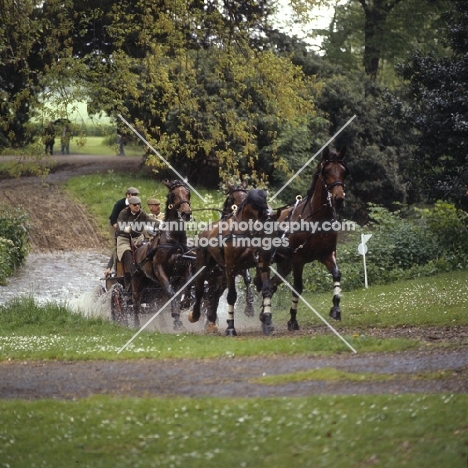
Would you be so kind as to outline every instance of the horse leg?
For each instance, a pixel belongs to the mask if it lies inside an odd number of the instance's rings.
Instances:
[[[159,280],[168,297],[171,301],[171,315],[174,319],[173,328],[175,330],[183,330],[183,325],[180,319],[180,310],[178,306],[178,301],[173,299],[175,294],[175,292],[164,270],[161,265],[157,264],[154,268],[154,272],[156,276]]]
[[[238,336],[234,326],[234,308],[237,298],[237,293],[235,285],[235,276],[230,271],[227,275],[228,295],[227,293],[228,313],[226,335],[229,336]],[[227,269],[228,272],[228,266]]]
[[[218,267],[213,268],[208,277],[208,288],[206,300],[206,318],[205,331],[208,333],[218,333],[218,326],[217,324],[218,320],[217,311],[219,303],[219,300],[226,288],[226,281],[224,271],[220,270]]]
[[[135,276],[132,279],[132,293],[133,305],[134,325],[136,328],[140,328],[140,321],[139,316],[141,308],[141,301],[143,289],[143,279]]]
[[[205,280],[207,276],[207,271],[210,267],[206,266],[206,251],[200,251],[197,255],[196,264],[196,271],[198,271],[204,266],[205,266],[204,270],[195,278],[195,302],[191,311],[189,312],[188,317],[189,322],[194,323],[198,322],[200,318],[201,314],[201,305],[203,297]],[[211,288],[211,282],[209,287]]]
[[[124,286],[127,293],[130,297],[131,289],[131,276],[133,260],[132,258],[132,254],[130,250],[126,250],[123,254],[121,259],[124,275]]]
[[[293,282],[294,290],[292,293],[292,301],[290,311],[290,319],[288,322],[288,331],[296,331],[300,329],[297,320],[297,312],[299,297],[302,293],[303,289],[303,271],[304,263],[293,263]]]
[[[270,335],[274,331],[274,327],[272,322],[271,301],[272,294],[271,292],[269,274],[269,262],[262,261],[260,268],[261,269],[262,289],[262,311],[260,315],[260,319],[262,323],[262,330],[265,335]]]
[[[333,305],[330,310],[329,315],[332,318],[338,321],[342,320],[341,319],[340,300],[341,289],[340,285],[341,275],[338,267],[336,261],[336,254],[334,251],[323,263],[332,275],[333,279],[334,292],[333,293]]]
[[[254,299],[251,287],[251,277],[248,269],[244,270],[243,275],[244,283],[246,287],[246,305],[244,310],[244,314],[248,317],[253,317],[255,312],[254,310],[253,303]]]

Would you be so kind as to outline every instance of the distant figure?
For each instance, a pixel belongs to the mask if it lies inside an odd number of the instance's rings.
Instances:
[[[119,156],[125,156],[124,144],[124,136],[120,134],[118,134],[118,138],[117,141],[119,148]]]
[[[52,120],[50,121],[44,131],[43,136],[43,142],[45,146],[45,153],[47,154],[53,155],[53,148],[55,141],[55,131]]]
[[[61,151],[62,155],[69,155],[70,153],[69,148],[71,136],[71,130],[68,124],[65,124],[62,131],[61,140]]]

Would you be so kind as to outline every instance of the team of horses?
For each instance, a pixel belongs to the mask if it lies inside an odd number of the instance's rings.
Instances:
[[[190,189],[182,180],[165,181],[168,190],[164,223],[172,229],[162,229],[145,245],[135,250],[131,292],[135,325],[139,327],[139,319],[142,291],[149,282],[158,283],[170,304],[174,330],[182,330],[181,308],[193,305],[187,316],[190,323],[198,322],[204,315],[206,332],[218,332],[218,308],[220,298],[227,288],[227,336],[236,336],[234,312],[237,299],[236,276],[243,276],[246,289],[246,304],[244,312],[248,317],[254,315],[249,269],[256,270],[254,284],[262,295],[262,304],[259,316],[263,333],[269,336],[274,330],[271,303],[272,297],[280,283],[292,272],[293,286],[288,331],[300,330],[297,318],[298,301],[303,289],[303,270],[305,265],[314,261],[322,262],[333,277],[333,296],[330,317],[341,321],[340,300],[340,272],[335,258],[339,230],[319,228],[337,222],[337,213],[345,202],[345,179],[349,172],[344,160],[345,149],[338,151],[326,148],[322,154],[305,197],[298,196],[295,203],[275,210],[269,207],[265,190],[247,189],[246,184],[237,186],[227,185],[228,192],[220,220],[211,224],[198,235],[198,244],[195,249],[188,246],[184,222],[192,220]],[[190,284],[184,293],[185,303],[173,300],[178,290],[189,283],[194,275],[194,293]],[[276,226],[275,230],[266,230],[265,225]],[[292,231],[289,226],[302,226]]]

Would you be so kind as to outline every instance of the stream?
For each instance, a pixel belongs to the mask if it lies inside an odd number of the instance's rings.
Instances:
[[[92,251],[70,251],[66,252],[42,253],[30,253],[24,265],[18,268],[6,286],[0,286],[0,306],[16,298],[25,297],[32,297],[37,304],[58,303],[66,306],[75,312],[88,317],[100,317],[110,319],[110,292],[104,292],[105,283],[102,278],[108,259],[102,252]],[[157,330],[164,333],[173,333],[169,307],[162,311],[146,306],[141,317],[141,324],[148,330]],[[247,317],[242,313],[245,303],[244,284],[237,283],[239,295],[237,303],[236,329],[241,330],[259,329],[260,323],[257,315],[260,308],[258,294],[254,303],[257,313],[254,317]],[[226,291],[220,300],[218,309],[219,319],[218,323],[220,332],[224,331],[227,315]],[[202,320],[195,324],[189,323],[187,319],[187,311],[183,311],[181,316],[186,332],[204,333],[204,324]],[[157,316],[153,318],[155,312],[159,312]]]

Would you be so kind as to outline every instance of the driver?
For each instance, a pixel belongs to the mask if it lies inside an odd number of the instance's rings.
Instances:
[[[117,239],[117,259],[122,262],[124,274],[124,279],[125,287],[128,293],[130,288],[131,276],[133,265],[133,257],[132,253],[133,247],[142,243],[144,239],[143,233],[146,223],[150,221],[148,214],[141,208],[141,199],[137,196],[131,196],[128,200],[128,207],[123,209],[118,216],[116,229]]]

